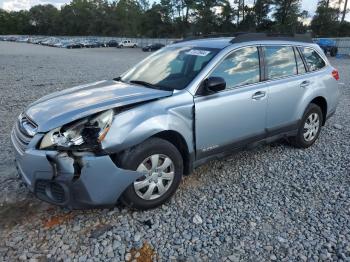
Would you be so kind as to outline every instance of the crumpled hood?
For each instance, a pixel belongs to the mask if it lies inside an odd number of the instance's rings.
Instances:
[[[46,132],[52,129],[89,115],[109,109],[168,96],[172,95],[172,91],[165,91],[148,88],[137,85],[123,83],[110,80],[106,80],[76,87],[53,93],[49,95],[45,96],[28,106],[25,112],[27,116],[35,122],[38,126],[38,132]]]

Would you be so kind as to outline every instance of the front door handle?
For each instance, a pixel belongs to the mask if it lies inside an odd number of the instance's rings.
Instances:
[[[265,97],[266,93],[267,92],[261,91],[257,91],[259,92],[254,93],[252,97],[253,100],[259,100]]]
[[[300,87],[304,88],[308,87],[311,83],[310,81],[306,80],[304,81],[300,84]]]

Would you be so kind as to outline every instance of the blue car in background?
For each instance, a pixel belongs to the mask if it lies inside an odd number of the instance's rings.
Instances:
[[[331,39],[318,39],[316,42],[323,50],[325,54],[329,53],[330,55],[330,56],[334,57],[336,56],[338,52],[338,48],[335,41]]]

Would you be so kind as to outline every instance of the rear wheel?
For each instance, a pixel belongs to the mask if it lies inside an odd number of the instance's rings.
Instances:
[[[320,107],[315,104],[310,104],[307,108],[302,119],[296,136],[291,138],[291,141],[294,146],[301,148],[307,148],[314,144],[319,136],[321,129],[323,121],[323,115]]]
[[[183,171],[183,161],[181,155],[175,146],[168,141],[158,138],[152,138],[124,153],[119,161],[122,168],[133,170],[143,173],[142,177],[138,179],[125,190],[120,200],[126,205],[130,207],[143,210],[157,207],[167,201],[175,192],[181,182]]]

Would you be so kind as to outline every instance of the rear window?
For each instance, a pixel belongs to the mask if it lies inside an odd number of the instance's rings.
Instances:
[[[325,62],[315,50],[311,48],[307,48],[301,47],[300,49],[306,61],[306,63],[309,69],[309,71],[316,71],[323,68],[326,64]]]
[[[267,75],[268,79],[272,79],[289,76],[296,75],[297,73],[297,67],[293,47],[289,46],[268,46],[264,48],[265,58],[267,70]]]

